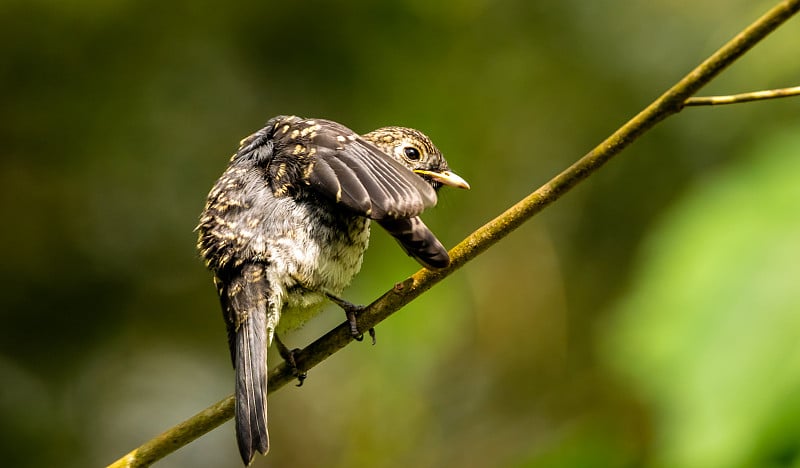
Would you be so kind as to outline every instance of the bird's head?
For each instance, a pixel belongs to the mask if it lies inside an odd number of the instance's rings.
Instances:
[[[438,149],[425,134],[414,129],[394,126],[381,128],[365,134],[362,138],[377,146],[380,150],[397,160],[431,184],[433,188],[437,190],[443,185],[465,189],[470,189],[469,184],[462,178],[449,170],[448,164]]]

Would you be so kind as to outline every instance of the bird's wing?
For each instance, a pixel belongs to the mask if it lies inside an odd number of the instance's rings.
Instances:
[[[437,200],[435,192],[431,186],[407,167],[342,125],[326,120],[302,120],[298,119],[276,124],[273,136],[275,152],[273,161],[270,165],[271,180],[278,181],[286,179],[293,163],[302,162],[302,175],[295,174],[316,192],[356,213],[373,219],[394,218],[406,218],[419,215],[424,209],[434,206]]]
[[[376,221],[395,238],[408,255],[412,257],[428,269],[438,269],[447,267],[450,263],[450,258],[447,250],[419,217],[397,219],[387,218]]]
[[[270,286],[262,264],[246,264],[235,271],[227,273],[226,278],[215,278],[228,331],[228,339],[236,376],[235,391],[235,419],[237,440],[241,456],[246,466],[250,463],[256,450],[264,454],[269,450],[269,438],[267,428],[267,373],[266,352],[268,344],[268,329],[273,305],[270,301]]]

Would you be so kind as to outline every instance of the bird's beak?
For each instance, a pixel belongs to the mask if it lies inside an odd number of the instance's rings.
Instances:
[[[419,170],[414,170],[415,173],[426,176],[443,184],[452,187],[464,189],[470,189],[469,184],[461,177],[454,173],[449,171],[436,172],[418,169]]]

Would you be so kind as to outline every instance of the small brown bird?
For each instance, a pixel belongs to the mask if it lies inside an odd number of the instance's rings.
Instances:
[[[370,220],[374,220],[393,236],[407,253],[428,269],[447,267],[450,260],[446,249],[418,216],[423,210],[437,204],[436,191],[443,185],[469,189],[468,183],[450,171],[440,152],[426,136],[417,130],[400,127],[385,127],[361,136],[340,124],[327,120],[280,116],[269,120],[264,128],[242,140],[227,169],[212,188],[200,218],[198,247],[214,277],[227,327],[229,345],[236,376],[236,435],[243,462],[248,466],[256,450],[265,454],[269,449],[266,400],[267,386],[266,350],[274,338],[286,359],[292,360],[276,335],[297,328],[319,311],[327,298],[343,304],[337,298],[361,267],[363,254],[368,245]],[[358,333],[352,312],[348,314],[354,334]]]

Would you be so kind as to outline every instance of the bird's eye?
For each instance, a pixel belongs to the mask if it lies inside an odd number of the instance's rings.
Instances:
[[[415,160],[413,161],[419,160],[421,156],[419,150],[413,147],[405,147],[404,150],[405,157],[409,159],[410,160]]]

